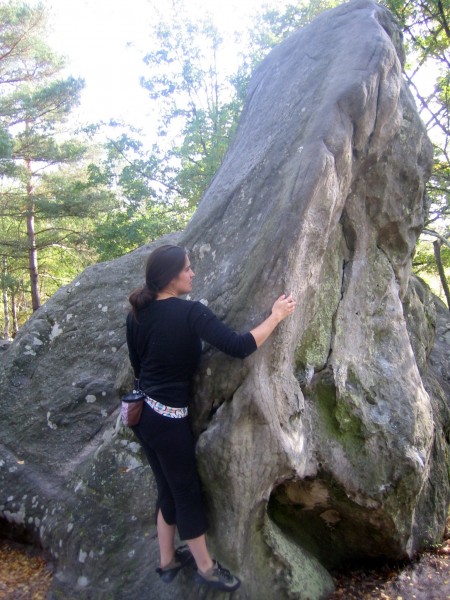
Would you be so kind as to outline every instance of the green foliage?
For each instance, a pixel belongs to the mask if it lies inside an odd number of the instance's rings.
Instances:
[[[450,157],[448,151],[448,143],[450,131],[450,61],[449,57],[450,43],[450,6],[448,1],[436,0],[424,0],[409,2],[398,0],[386,0],[385,3],[394,14],[403,29],[407,52],[406,77],[416,97],[421,115],[426,124],[435,148],[434,169],[427,187],[428,200],[430,207],[425,240],[439,239],[439,244],[450,238]],[[433,76],[434,82],[430,89],[424,89],[424,82]],[[445,275],[441,271],[441,285],[446,288]],[[443,245],[441,255],[443,261],[447,253]],[[420,247],[416,257],[424,255]]]
[[[220,73],[219,58],[222,41],[216,29],[208,19],[194,20],[188,15],[181,0],[172,3],[172,11],[169,18],[156,20],[150,40],[150,48],[145,57],[146,72],[141,81],[151,101],[160,108],[158,139],[148,151],[137,131],[125,131],[107,142],[105,159],[99,164],[90,166],[90,180],[116,189],[117,204],[114,211],[99,222],[88,242],[103,259],[111,258],[171,231],[184,227],[222,161],[242,107],[242,100],[236,88],[238,82]]]
[[[99,215],[87,240],[89,247],[96,252],[100,260],[108,260],[130,251],[169,232],[182,229],[193,212],[173,187],[173,168],[169,165],[159,162],[153,149],[149,152],[145,151],[141,140],[122,133],[118,138],[109,140],[105,147],[106,153],[104,159],[88,166],[90,184],[96,186],[104,186],[115,191],[114,204],[109,211]]]
[[[0,7],[0,243],[0,254],[2,258],[2,290],[4,299],[10,302],[14,330],[34,310],[62,284],[67,282],[94,257],[84,242],[92,228],[92,221],[110,202],[112,194],[90,182],[86,168],[87,144],[78,138],[70,137],[64,127],[73,108],[77,105],[84,81],[70,77],[63,79],[58,76],[64,64],[44,42],[46,17],[43,6],[30,7],[20,2],[10,2]]]
[[[435,255],[433,249],[433,245],[428,241],[420,240],[416,247],[415,254],[413,260],[413,270],[427,283],[431,289],[442,301],[446,302],[445,290],[437,270]],[[450,248],[444,245],[441,248],[441,259],[446,279],[448,280],[450,276]]]
[[[268,8],[258,16],[255,21],[255,26],[250,32],[251,64],[254,66],[263,59],[270,49],[279,44],[296,30],[309,24],[317,15],[342,3],[342,0],[300,0],[287,5],[283,10],[275,8]]]
[[[0,5],[0,84],[7,84],[11,86],[25,82],[36,81],[52,76],[62,68],[63,62],[61,58],[57,56],[45,42],[45,36],[47,17],[43,2],[33,7],[23,2],[8,1]]]
[[[236,90],[230,78],[220,70],[219,64],[222,39],[209,19],[193,20],[187,12],[182,1],[173,2],[170,17],[156,21],[151,38],[152,49],[147,53],[144,60],[148,70],[141,80],[151,99],[161,107],[158,140],[147,157],[130,160],[124,174],[130,191],[141,193],[140,186],[133,183],[130,190],[131,180],[146,180],[152,184],[148,191],[165,203],[168,199],[187,201],[191,210],[195,207],[221,162],[241,109],[241,101],[236,102]],[[124,150],[134,152],[139,149],[128,140],[128,146],[124,149],[123,138],[116,141],[122,155]]]
[[[413,1],[397,0],[386,0],[384,3],[396,17],[401,27],[406,34],[407,50],[412,51],[416,54],[419,63],[432,57],[440,61],[448,48],[448,41],[450,37],[449,21],[449,6],[447,0],[417,0]]]
[[[436,276],[436,267],[432,245],[424,241],[419,241],[416,248],[413,261],[413,267],[416,273],[422,276]],[[443,265],[447,270],[450,270],[450,248],[443,246],[441,254]]]
[[[88,242],[91,247],[95,247],[98,257],[102,260],[108,260],[119,257],[167,233],[181,229],[187,224],[183,216],[183,212],[175,206],[171,209],[167,209],[163,206],[154,205],[150,210],[135,211],[131,209],[117,210],[109,214],[99,222],[95,229],[88,237]]]
[[[235,101],[236,91],[229,77],[219,71],[219,63],[222,40],[212,22],[208,19],[193,21],[186,12],[183,1],[173,2],[173,10],[169,20],[161,20],[155,27],[153,34],[154,49],[144,57],[149,70],[147,76],[142,78],[142,84],[149,92],[152,99],[158,101],[164,100],[159,132],[160,140],[154,154],[163,166],[158,178],[174,196],[186,200],[191,208],[195,207],[218,168],[228,146],[230,137],[236,125],[242,104]],[[169,136],[172,141],[167,143]]]

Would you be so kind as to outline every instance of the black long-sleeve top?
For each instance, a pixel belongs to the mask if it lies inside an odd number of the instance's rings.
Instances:
[[[138,312],[136,320],[130,312],[127,318],[127,341],[130,359],[135,375],[140,381],[140,388],[154,399],[168,406],[179,407],[187,406],[190,398],[190,390],[193,377],[201,356],[201,340],[204,340],[225,353],[238,358],[245,358],[257,349],[253,335],[249,332],[241,335],[236,333],[219,320],[210,309],[201,303],[173,297],[168,299],[154,301]]]

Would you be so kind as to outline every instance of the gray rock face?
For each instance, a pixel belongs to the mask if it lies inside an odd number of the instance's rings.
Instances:
[[[159,240],[187,246],[196,275],[193,297],[205,300],[218,315],[241,332],[260,322],[281,292],[293,292],[299,308],[259,351],[241,363],[207,347],[197,381],[192,418],[198,437],[198,459],[211,517],[210,541],[216,555],[245,581],[235,597],[262,600],[276,597],[319,600],[333,590],[328,568],[373,557],[405,558],[442,537],[448,503],[449,357],[448,313],[410,273],[411,257],[424,217],[423,190],[431,165],[431,147],[401,75],[402,52],[399,34],[387,11],[371,2],[358,0],[325,13],[271,52],[254,75],[236,139],[185,232]],[[118,393],[131,383],[124,328],[128,292],[143,281],[143,265],[150,245],[113,262],[92,266],[39,310],[0,359],[1,406],[0,515],[6,522],[35,536],[57,559],[52,598],[133,599],[195,598],[197,592],[190,573],[183,574],[166,587],[153,574],[158,552],[151,512],[155,493],[148,467],[131,434],[118,423]]]

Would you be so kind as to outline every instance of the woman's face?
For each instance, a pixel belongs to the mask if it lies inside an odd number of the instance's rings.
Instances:
[[[186,294],[192,291],[192,281],[195,274],[192,270],[189,258],[186,254],[185,265],[183,269],[177,277],[172,280],[170,286],[174,291],[177,295],[181,295]]]

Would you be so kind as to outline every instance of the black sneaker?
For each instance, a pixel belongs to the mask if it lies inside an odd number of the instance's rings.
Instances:
[[[169,583],[173,580],[182,568],[195,564],[194,558],[186,544],[176,549],[173,560],[164,568],[159,567],[155,570],[159,575],[162,581]]]
[[[197,570],[195,577],[195,581],[200,584],[206,585],[212,588],[227,592],[233,592],[240,586],[241,582],[237,577],[231,574],[229,570],[221,566],[215,559],[213,562],[213,567],[205,573],[203,573]]]

